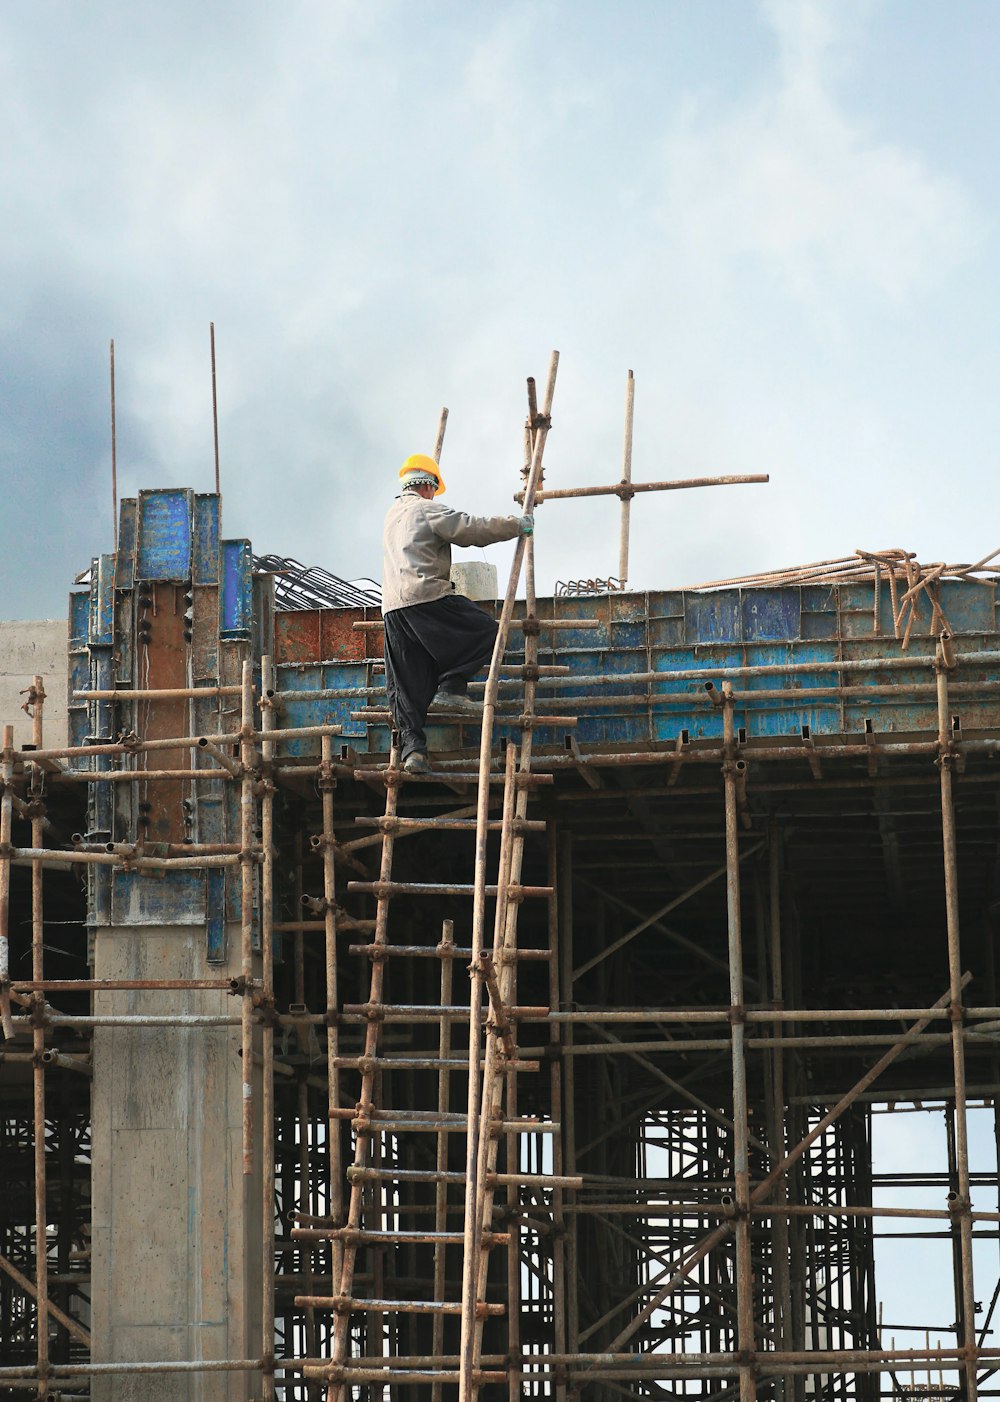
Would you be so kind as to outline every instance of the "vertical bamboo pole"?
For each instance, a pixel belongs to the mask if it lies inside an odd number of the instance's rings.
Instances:
[[[443,1177],[448,1165],[448,1133],[442,1129],[436,1135],[436,1171],[439,1176],[435,1184],[435,1232],[442,1235],[447,1229],[447,1184]],[[451,1004],[453,979],[453,921],[445,920],[442,927],[440,985],[441,1007],[447,1007]],[[440,1239],[434,1245],[434,1300],[444,1300],[446,1286],[446,1245]],[[450,1072],[442,1063],[438,1077],[438,1113],[443,1123],[450,1107]],[[436,1360],[444,1353],[444,1314],[434,1313],[432,1327],[432,1352]],[[440,1021],[438,1055],[443,1063],[451,1056],[451,1021],[443,1015]],[[436,1381],[432,1385],[432,1402],[442,1402],[442,1384]]]
[[[314,1187],[313,1164],[313,1146],[309,1102],[309,1088],[304,1077],[297,1084],[297,1111],[300,1128],[299,1145],[300,1211],[313,1216],[319,1215],[320,1207]],[[294,993],[296,1003],[301,1007],[306,1005],[304,935],[298,930],[293,937]],[[301,831],[296,831],[293,838],[294,884],[293,909],[301,912],[303,889],[303,839]],[[315,1253],[311,1245],[303,1244],[302,1260],[305,1283],[304,1293],[311,1296],[317,1294],[314,1275]],[[318,1357],[316,1315],[314,1307],[306,1307],[304,1318],[307,1357]],[[307,1402],[319,1402],[319,1386],[310,1382],[306,1387]]]
[[[526,818],[530,791],[524,787],[513,793],[512,745],[508,747],[508,773],[502,827],[500,871],[494,938],[494,960],[502,1005],[509,1005],[516,1000],[516,951],[519,902],[506,902],[506,888],[520,880],[524,847],[523,829],[511,826],[512,817],[520,823]],[[510,1361],[508,1383],[511,1399],[517,1399],[521,1390],[520,1347],[520,1277],[518,1220],[515,1212],[511,1219],[511,1243],[508,1249],[508,1354]],[[489,1126],[501,1115],[505,1078],[508,1092],[507,1116],[516,1117],[516,1072],[509,1068],[504,1078],[498,1039],[494,1036],[487,1043],[481,1125]],[[521,736],[519,769],[523,775],[530,772],[534,731],[530,719],[535,713],[536,680],[532,673],[538,662],[538,633],[525,627],[525,663],[527,671],[522,709],[526,720]],[[536,617],[534,537],[527,538],[525,550],[525,622]],[[538,428],[533,381],[529,381],[529,417],[525,427],[525,464],[521,472],[526,482],[530,474]],[[486,1175],[494,1170],[498,1151],[498,1139],[482,1131],[479,1145],[480,1185],[485,1185]],[[488,1248],[483,1244],[480,1257],[477,1301],[485,1298],[488,1269]],[[483,1187],[480,1232],[488,1230],[493,1201],[493,1190]],[[517,1172],[518,1135],[508,1135],[507,1150]],[[483,1327],[482,1320],[476,1324],[475,1362],[478,1367]],[[517,1187],[508,1185],[508,1201],[517,1206]]]
[[[254,860],[253,856],[255,807],[253,769],[253,689],[252,662],[248,659],[243,662],[241,693],[241,751],[242,771],[240,804],[241,832],[241,978],[242,985],[241,1034],[243,1084],[242,1093],[242,1135],[243,1175],[250,1176],[253,1166],[253,1107],[252,1094],[253,1058],[253,995]]]
[[[771,997],[773,1007],[779,1011],[784,1007],[782,955],[781,900],[781,836],[778,827],[772,827],[769,837],[769,917]],[[788,1219],[780,1212],[775,1219],[775,1277],[778,1311],[778,1348],[784,1350],[789,1347],[791,1312],[791,1287]],[[774,1108],[774,1136],[770,1144],[772,1152],[782,1159],[786,1151],[785,1116],[784,1060],[782,1047],[778,1044],[771,1053],[771,1079]],[[787,1181],[783,1174],[775,1188],[775,1198],[779,1205],[788,1201]],[[789,1374],[783,1380],[783,1402],[793,1402],[793,1381]],[[774,1023],[773,1034],[779,1043],[783,1035],[784,1023]]]
[[[751,1242],[750,1237],[749,1139],[746,1073],[742,938],[740,899],[739,833],[736,788],[734,701],[731,683],[724,682],[723,690],[725,824],[727,878],[726,883],[732,1050],[733,1108],[733,1167],[737,1217],[735,1231],[736,1247],[737,1323],[738,1347],[741,1354],[748,1355],[754,1348]],[[754,1376],[750,1364],[742,1363],[739,1369],[741,1402],[752,1402],[756,1395]]]
[[[262,1031],[262,1292],[261,1301],[263,1402],[275,1402],[274,1360],[275,1318],[275,1114],[274,1091],[274,981],[273,956],[274,848],[274,784],[270,774],[270,766],[276,754],[273,740],[262,739],[263,781],[261,831],[263,854],[260,912],[261,924],[262,974],[261,1003],[264,1015]],[[274,690],[272,658],[266,655],[261,658],[261,730],[264,735],[274,730],[274,708],[270,699]]]
[[[482,974],[480,964],[485,926],[489,785],[493,723],[496,709],[500,666],[506,643],[525,551],[525,536],[521,536],[516,545],[485,691],[480,753],[472,934],[472,971],[470,1000],[469,1070],[465,1207],[459,1393],[460,1402],[470,1402],[474,1395],[473,1372],[476,1337],[476,1297],[481,1236],[477,1236],[476,1208],[481,1199],[479,1175],[480,1100],[481,1096],[480,1051],[482,1044]],[[532,513],[549,425],[558,364],[558,351],[552,354],[544,404],[544,420],[536,433],[531,468],[524,496],[524,513]]]
[[[970,1183],[964,1040],[964,1020],[959,917],[957,843],[953,792],[953,769],[956,756],[950,729],[948,673],[940,643],[936,655],[936,669],[939,739],[939,759],[951,1026],[954,1073],[955,1135],[958,1178],[958,1199],[952,1206],[959,1223],[961,1256],[961,1288],[956,1317],[961,1323],[960,1345],[964,1351],[965,1393],[968,1402],[975,1402],[977,1395],[977,1342],[976,1338]]]
[[[518,1402],[522,1397],[521,1341],[520,1326],[521,1293],[520,1288],[520,1238],[519,1189],[515,1183],[507,1185],[508,1225],[510,1240],[506,1256],[507,1272],[508,1372],[508,1388],[509,1402]],[[506,1071],[506,1114],[513,1120],[518,1115],[517,1071],[509,1066]],[[520,1137],[516,1131],[509,1131],[506,1137],[506,1165],[508,1173],[517,1174],[520,1168],[519,1153]],[[484,1229],[490,1225],[484,1222]]]
[[[48,1397],[49,1337],[47,1235],[47,1177],[45,1151],[45,1075],[42,1057],[45,1047],[45,1031],[39,1020],[33,1022],[33,1087],[36,1273],[38,1397]],[[44,960],[43,864],[40,859],[32,862],[31,895],[32,921],[32,980],[43,981]],[[37,674],[32,681],[32,743],[37,751],[43,748],[43,710],[45,695],[43,678]],[[32,847],[39,851],[44,845],[44,824],[41,815],[31,818]],[[36,1009],[44,1006],[45,993],[37,990],[33,995]]]
[[[559,835],[558,860],[559,882],[559,953],[561,1005],[570,1011],[574,1005],[573,976],[574,959],[573,946],[573,856],[572,833],[567,830]],[[572,1022],[567,1022],[562,1030],[563,1117],[564,1173],[571,1176],[577,1173],[575,1122],[575,1062],[573,1054],[575,1031]],[[566,1315],[567,1353],[574,1354],[579,1352],[578,1213],[570,1211],[566,1244]],[[575,1190],[567,1190],[571,1203],[575,1203]]]
[[[635,382],[633,372],[629,368],[626,391],[622,477],[622,484],[631,484],[632,476],[632,450]],[[618,577],[623,588],[628,578],[631,497],[623,493],[621,500],[619,555]]]
[[[435,462],[439,464],[441,456],[449,412],[447,407],[443,407],[440,415],[433,456]]]
[[[10,866],[9,852],[11,841],[12,817],[13,725],[5,725],[2,734],[2,752],[0,756],[0,777],[3,781],[0,796],[0,1022],[5,1038],[10,1039],[15,1035],[11,1017],[9,950]]]
[[[337,929],[336,876],[334,848],[334,809],[333,794],[336,781],[332,763],[332,736],[324,735],[321,739],[321,762],[319,782],[322,805],[322,854],[324,893],[325,980],[327,1032],[328,1121],[328,1157],[330,1181],[329,1213],[336,1227],[343,1224],[343,1175],[339,1083],[339,1071],[336,1064],[339,1053]],[[339,1238],[332,1241],[331,1278],[335,1282],[340,1276],[343,1257],[342,1245]]]
[[[566,1229],[563,1188],[557,1187],[552,1190],[553,1250],[553,1313],[554,1349],[557,1354],[565,1355],[567,1350],[566,1253]],[[554,1012],[560,1009],[558,853],[558,828],[555,820],[549,820],[546,830],[547,850],[547,881],[553,892],[548,901],[549,1005]],[[553,1054],[550,1065],[550,1099],[553,1120],[560,1125],[560,1131],[552,1137],[553,1171],[556,1176],[564,1176],[564,1121],[562,1099],[562,1068],[558,1054],[560,1049],[561,1023],[552,1023],[549,1036]],[[555,1402],[566,1402],[566,1384],[560,1373],[555,1383]]]

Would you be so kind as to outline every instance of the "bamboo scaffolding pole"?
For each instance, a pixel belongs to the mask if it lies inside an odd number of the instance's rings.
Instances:
[[[553,1162],[552,1183],[553,1263],[552,1286],[553,1310],[553,1343],[556,1352],[566,1352],[568,1347],[567,1330],[568,1308],[567,1285],[566,1215],[564,1210],[565,1148],[566,1126],[562,1095],[562,1069],[559,1058],[561,1035],[557,1024],[549,1027],[549,1045],[552,1052],[549,1080],[550,1103],[553,1120],[563,1125],[563,1133],[554,1137],[552,1147]],[[558,866],[559,834],[557,823],[551,819],[547,823],[547,859],[548,883],[554,891],[548,903],[547,926],[549,954],[549,993],[550,1009],[560,1008],[559,917],[559,889]],[[555,1402],[566,1402],[566,1384],[560,1378],[555,1385]]]
[[[537,504],[556,499],[576,499],[612,495],[622,498],[643,493],[732,485],[759,484],[769,482],[769,474],[745,474],[741,475],[727,475],[645,483],[636,483],[624,480],[610,485],[549,490],[543,488],[535,493],[532,499]],[[515,496],[515,501],[522,502],[528,499],[523,491]]]
[[[626,488],[632,484],[632,453],[635,383],[633,371],[629,368],[626,388],[622,472],[622,483]],[[621,588],[625,587],[628,578],[631,493],[623,490],[620,497],[620,524],[618,577]]]
[[[240,828],[242,853],[238,860],[240,868],[241,954],[242,1147],[242,1170],[244,1177],[249,1177],[253,1169],[253,1011],[254,982],[253,975],[254,880],[255,859],[252,853],[256,807],[254,794],[253,710],[252,663],[245,659],[242,665],[241,734]],[[228,857],[216,861],[229,862]]]
[[[275,1212],[276,1208],[274,1055],[274,1023],[271,1017],[275,1007],[273,918],[274,914],[274,784],[268,776],[261,782],[261,844],[263,848],[260,908],[261,947],[261,1006],[263,1013],[261,1032],[262,1089],[261,1096],[262,1144],[261,1204],[262,1269],[261,1278],[261,1337],[263,1402],[275,1402],[274,1356],[275,1342]],[[274,681],[272,658],[265,654],[261,659],[261,731],[266,737],[274,730],[274,712],[266,700]],[[275,742],[268,738],[262,741],[261,758],[265,774],[275,755]]]
[[[755,1186],[749,1196],[749,1207],[767,1201],[776,1184],[781,1180],[791,1165],[799,1161],[810,1147],[904,1050],[906,1043],[902,1038],[897,1045],[889,1049],[783,1158],[760,1183]],[[610,1352],[628,1341],[647,1320],[690,1274],[691,1270],[728,1236],[733,1227],[731,1221],[727,1221],[709,1233],[687,1251],[670,1277],[636,1316],[625,1326],[608,1346]],[[918,1020],[903,1038],[909,1038],[925,1030],[930,1018]],[[949,992],[937,1001],[939,1007],[947,1008],[951,1001]],[[972,978],[967,973],[962,980],[963,987]],[[657,1284],[662,1275],[649,1280],[649,1285]]]
[[[102,742],[24,752],[19,757],[34,764],[88,756],[109,757],[159,751],[189,750],[203,748],[205,742],[218,746],[261,741],[263,732],[254,729],[252,724],[235,732],[224,732],[201,736],[180,736],[163,739],[143,740],[135,736],[124,741]],[[315,725],[311,726],[282,728],[281,740],[321,737],[325,735],[341,735],[341,725]],[[254,697],[254,690],[251,678],[250,689],[251,713]],[[94,781],[99,775],[88,771],[88,777]],[[241,686],[240,694],[245,696],[245,688]]]
[[[10,850],[12,819],[13,725],[3,726],[0,753],[0,1026],[6,1039],[13,1037],[14,1031],[11,1017],[10,982],[10,958],[9,935],[11,854]]]
[[[339,976],[337,947],[338,909],[336,898],[336,867],[334,855],[334,778],[331,771],[332,737],[326,735],[321,742],[321,765],[319,781],[322,810],[322,850],[324,905],[323,912],[325,994],[327,1020],[327,1078],[328,1082],[327,1131],[331,1213],[336,1226],[343,1224],[343,1176],[342,1145],[339,1119],[340,1089],[337,1068],[340,1046],[337,1018],[339,1006]],[[340,1277],[343,1261],[341,1248],[338,1242],[333,1246],[331,1273],[334,1280]]]
[[[519,536],[498,623],[498,630],[485,690],[480,749],[472,940],[474,954],[469,1013],[469,1049],[466,1213],[463,1264],[459,1402],[473,1402],[476,1392],[473,1374],[476,1345],[476,1300],[480,1241],[477,1209],[482,1199],[479,1179],[478,1126],[481,1092],[479,1054],[482,1032],[482,984],[478,972],[478,960],[484,941],[486,894],[487,831],[492,732],[497,700],[499,671],[510,630],[514,601],[525,555],[526,537]],[[534,437],[532,457],[523,499],[526,514],[532,514],[541,476],[543,455],[549,427],[558,365],[558,352],[552,352],[542,414]]]
[[[45,1332],[45,1327],[41,1321],[44,1315],[49,1316],[63,1327],[72,1338],[85,1347],[90,1348],[91,1336],[74,1318],[63,1311],[46,1296],[43,1303],[39,1295],[35,1284],[5,1257],[0,1253],[0,1269],[27,1295],[36,1301],[39,1311],[39,1332]],[[47,1358],[44,1367],[39,1363],[37,1376],[43,1381],[48,1368]]]
[[[435,1233],[442,1234],[446,1231],[448,1172],[448,1140],[445,1132],[438,1132],[436,1148],[435,1215]],[[442,1117],[448,1113],[450,1104],[450,1069],[444,1063],[451,1063],[451,1024],[447,1018],[442,1017],[439,1022],[439,1038],[438,1053],[440,1062],[438,1080],[438,1114]],[[446,1282],[446,1258],[444,1242],[437,1242],[434,1249],[433,1278],[433,1294],[436,1299],[444,1298]],[[441,1005],[446,1006],[451,1002],[453,981],[453,960],[442,956],[440,974],[440,991]],[[444,1350],[444,1315],[435,1315],[432,1326],[432,1349],[434,1358],[439,1359]],[[453,921],[445,920],[442,926],[441,944],[446,952],[453,943]],[[432,1385],[432,1402],[442,1402],[442,1383],[436,1380]]]
[[[977,1394],[977,1342],[975,1330],[975,1309],[970,1186],[966,1089],[963,993],[960,941],[957,841],[952,783],[955,752],[951,734],[948,677],[943,648],[939,647],[937,668],[940,782],[949,985],[949,1010],[953,1035],[954,1109],[958,1179],[958,1194],[951,1204],[958,1223],[960,1246],[960,1286],[956,1293],[956,1316],[958,1341],[964,1352],[966,1396],[969,1402],[975,1402]]]
[[[502,992],[498,989],[501,1012],[494,1005],[492,1015],[497,1035],[487,1035],[481,1082],[481,1100],[475,1120],[468,1121],[468,1138],[475,1144],[477,1157],[476,1170],[477,1190],[474,1203],[474,1303],[472,1319],[463,1294],[461,1355],[466,1356],[465,1330],[472,1329],[471,1369],[476,1370],[481,1349],[482,1328],[478,1308],[485,1295],[488,1254],[484,1241],[492,1213],[493,1189],[486,1181],[487,1172],[495,1171],[497,1142],[483,1127],[492,1126],[502,1112],[503,1074],[499,1039],[504,1023],[510,1038],[509,1022],[503,1018]],[[494,928],[493,952],[498,958],[503,947],[508,915],[508,895],[513,875],[513,851],[515,840],[512,828],[515,798],[514,777],[517,754],[515,743],[508,742],[506,749],[506,769]],[[484,950],[479,951],[474,983],[480,995],[492,964]],[[481,1044],[481,1032],[477,1029],[476,1039],[470,1042],[470,1066]],[[504,1128],[516,1138],[513,1122],[509,1120]],[[470,1399],[476,1395],[476,1385],[470,1381]],[[466,1221],[466,1246],[468,1250],[468,1225]],[[508,1312],[508,1332],[512,1326]]]
[[[574,942],[573,935],[573,835],[569,830],[559,833],[557,855],[559,874],[559,967],[561,996],[558,1015],[550,1014],[549,1020],[553,1035],[560,1036],[564,1133],[561,1137],[564,1148],[563,1168],[568,1175],[575,1175],[577,1163],[576,1144],[575,1050],[575,1020],[572,1009],[574,998],[573,975]],[[564,1209],[569,1215],[566,1249],[567,1345],[569,1353],[576,1353],[580,1343],[579,1298],[579,1249],[577,1216],[571,1211],[576,1201],[575,1194],[565,1202]]]
[[[33,1134],[35,1209],[35,1261],[37,1316],[37,1364],[40,1381],[38,1396],[46,1399],[49,1395],[47,1377],[49,1361],[49,1287],[48,1280],[46,1130],[45,1054],[45,1029],[36,1022],[32,1032],[34,1060],[32,1079],[33,1095]],[[31,874],[32,979],[44,979],[44,927],[43,868],[40,860],[33,862]],[[35,751],[43,748],[43,713],[45,694],[43,678],[35,674],[29,696],[32,719],[32,741]],[[41,848],[44,841],[42,816],[31,819],[32,847]]]
[[[753,1307],[753,1276],[750,1231],[749,1139],[744,1022],[742,1016],[744,993],[740,880],[741,860],[737,806],[737,785],[734,704],[731,684],[723,683],[723,696],[725,820],[726,836],[726,882],[732,1053],[733,1115],[733,1175],[737,1216],[735,1227],[736,1245],[736,1286],[738,1347],[742,1355],[755,1347]],[[753,1402],[756,1396],[756,1382],[751,1369],[742,1363],[739,1370],[741,1402]]]

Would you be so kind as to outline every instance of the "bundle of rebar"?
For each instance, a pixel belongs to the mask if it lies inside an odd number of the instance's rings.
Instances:
[[[941,606],[939,587],[941,580],[1000,575],[1000,563],[993,563],[1000,552],[1000,546],[973,564],[919,563],[914,552],[898,549],[888,549],[874,552],[857,549],[852,555],[764,572],[711,581],[687,587],[687,592],[792,585],[832,585],[846,583],[874,583],[874,623],[876,633],[880,632],[881,585],[886,580],[891,598],[894,636],[907,646],[922,594],[930,604],[933,632],[950,634],[951,630]]]

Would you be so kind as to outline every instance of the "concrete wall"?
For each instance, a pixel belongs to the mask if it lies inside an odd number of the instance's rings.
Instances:
[[[241,1153],[242,1081],[239,1027],[132,1027],[98,1027],[94,1036],[93,1123],[92,1333],[94,1362],[137,1362],[260,1358],[261,1276],[260,1077],[255,1086],[256,1173],[244,1178]],[[229,948],[237,950],[233,969],[205,963],[205,931],[192,927],[96,930],[94,976],[135,980],[221,978],[238,971],[239,930],[229,930]],[[235,1372],[103,1378],[91,1382],[94,1402],[242,1402],[261,1395],[260,1375]],[[220,990],[108,993],[95,996],[96,1013],[239,1015],[240,1002]]]
[[[0,621],[0,724],[14,723],[15,729],[15,746],[31,742],[32,722],[20,708],[26,699],[20,693],[31,686],[33,675],[43,676],[46,695],[44,710],[44,735],[46,746],[59,747],[67,743],[68,624],[63,620]]]

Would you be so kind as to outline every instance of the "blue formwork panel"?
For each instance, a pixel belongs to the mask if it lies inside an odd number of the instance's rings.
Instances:
[[[252,554],[250,542],[246,540],[221,541],[220,551],[221,573],[220,602],[220,638],[224,640],[249,639],[253,621],[253,595]]]
[[[352,743],[367,736],[365,721],[351,720],[351,714],[366,708],[370,703],[365,691],[369,684],[367,667],[364,663],[342,664],[328,662],[311,666],[284,667],[279,669],[279,687],[284,697],[282,728],[290,729],[323,725],[340,725],[342,731],[337,743]],[[280,753],[292,756],[313,755],[320,751],[319,737],[303,737],[282,741]],[[317,692],[325,690],[343,693],[336,697],[297,699],[295,692]]]
[[[892,593],[884,579],[876,596],[872,583],[772,586],[693,593],[666,591],[627,595],[539,600],[537,615],[571,624],[557,630],[540,629],[539,661],[567,669],[560,681],[539,680],[539,709],[579,718],[572,732],[582,746],[638,750],[675,744],[684,733],[691,740],[721,738],[724,718],[705,687],[711,681],[717,696],[727,681],[736,695],[734,723],[750,739],[855,736],[865,733],[937,734],[934,659],[941,623],[923,599],[906,648],[895,634]],[[965,731],[1000,724],[1000,642],[995,584],[952,580],[941,586],[937,597],[960,660],[958,681],[975,684],[975,691],[952,694]],[[388,746],[388,728],[348,721],[350,711],[364,708],[362,698],[345,694],[360,684],[362,669],[316,667],[295,682],[289,669],[281,687],[316,688],[319,675],[328,691],[344,690],[343,701],[294,712],[315,719],[339,716],[355,748],[383,752]],[[432,719],[428,732],[429,747],[444,752],[471,744],[468,727]],[[518,690],[503,684],[494,742],[516,733],[510,715]],[[538,746],[563,748],[566,727],[537,728]],[[519,663],[524,657],[524,634],[516,627],[511,634],[505,661]],[[385,705],[381,697],[371,696],[368,705]]]
[[[192,513],[193,493],[188,489],[162,489],[139,492],[137,511],[136,579],[146,581],[185,582],[191,577],[192,543]]]
[[[219,581],[220,555],[220,497],[214,494],[197,494],[194,499],[192,572],[193,583],[197,585],[217,585]]]

